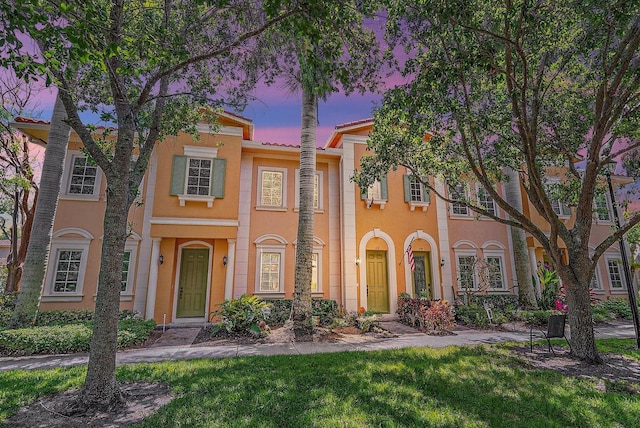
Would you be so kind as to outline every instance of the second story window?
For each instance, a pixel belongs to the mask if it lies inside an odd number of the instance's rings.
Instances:
[[[366,189],[361,189],[361,199],[366,202],[367,208],[371,208],[374,205],[378,205],[380,209],[384,209],[385,206],[388,201],[389,197],[388,186],[388,181],[386,176],[376,181]]]
[[[282,171],[262,170],[260,176],[260,180],[261,184],[260,189],[261,193],[259,205],[265,207],[284,207],[284,172]]]
[[[210,159],[189,158],[189,165],[187,171],[187,184],[186,193],[190,195],[209,195],[211,174],[212,160]]]
[[[429,205],[430,199],[429,191],[416,176],[409,174],[403,176],[404,196],[405,201],[409,204],[411,211],[414,211],[416,207],[422,207],[422,211],[426,211]]]
[[[457,185],[449,187],[449,196],[454,202],[450,203],[451,215],[458,216],[469,216],[469,209],[464,203],[456,201],[463,201],[467,195],[466,188],[464,183],[458,183]]]
[[[98,171],[97,166],[91,164],[88,158],[83,156],[73,156],[73,161],[69,183],[68,194],[93,195],[95,191],[96,180]]]
[[[208,207],[211,208],[215,199],[224,197],[226,168],[226,159],[217,158],[217,148],[184,146],[184,155],[176,155],[173,159],[173,165],[170,194],[178,197],[180,206],[185,206],[186,201],[199,202],[206,202]]]
[[[495,203],[492,197],[490,196],[488,191],[483,187],[479,185],[477,192],[478,203],[480,207],[484,208],[487,212],[493,215],[496,215],[496,208]]]
[[[316,171],[314,178],[314,185],[313,204],[314,210],[321,211],[323,210],[323,177],[324,174],[323,171]],[[300,204],[299,200],[300,184],[300,173],[299,169],[295,169],[295,209],[298,209]]]
[[[552,200],[551,203],[554,213],[560,217],[570,217],[571,215],[571,209],[569,205],[564,202],[563,202],[556,200]]]
[[[609,202],[609,198],[605,194],[597,195],[594,200],[596,215],[598,220],[601,221],[607,222],[611,221],[612,217],[612,213],[611,208]]]

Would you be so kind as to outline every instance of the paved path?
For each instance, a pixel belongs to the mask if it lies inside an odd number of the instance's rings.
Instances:
[[[524,342],[529,340],[529,331],[498,331],[458,330],[455,335],[445,336],[429,336],[411,329],[407,330],[402,326],[404,332],[395,337],[362,342],[339,342],[335,343],[317,342],[284,343],[264,344],[207,346],[190,345],[153,347],[120,351],[117,355],[117,365],[174,360],[182,360],[208,358],[226,358],[252,356],[291,355],[352,351],[366,351],[396,349],[412,347],[428,347],[439,348],[452,345],[459,346],[496,343],[513,341]],[[49,355],[25,357],[0,357],[0,371],[19,369],[44,369],[82,365],[87,363],[89,354],[73,354],[69,355]],[[625,323],[614,325],[596,327],[596,337],[604,338],[615,337],[622,338],[635,337],[633,325]]]

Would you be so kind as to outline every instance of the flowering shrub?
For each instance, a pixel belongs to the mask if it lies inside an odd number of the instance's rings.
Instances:
[[[421,309],[421,316],[420,318],[422,326],[428,332],[434,332],[441,333],[451,331],[455,326],[455,311],[448,301],[444,300],[440,300],[438,301],[433,301],[429,307]]]
[[[422,326],[420,318],[423,309],[428,309],[430,305],[430,300],[419,298],[412,298],[408,293],[402,293],[399,298],[398,303],[398,308],[396,312],[399,317],[399,321],[404,324],[414,327]]]

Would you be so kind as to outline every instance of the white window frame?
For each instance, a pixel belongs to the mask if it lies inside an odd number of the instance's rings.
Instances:
[[[495,216],[498,216],[498,207],[495,201],[490,195],[488,191],[482,185],[478,184],[476,187],[476,198],[478,202],[478,205],[486,210]],[[488,210],[481,200],[480,198],[481,192],[484,192],[485,194],[488,198],[491,204],[492,208],[492,211]]]
[[[597,223],[602,224],[612,224],[614,216],[613,208],[610,199],[609,195],[605,193],[594,197],[594,203],[595,219]],[[601,218],[601,213],[597,210],[601,209],[598,206],[598,196],[604,197],[604,201],[606,206],[606,213],[608,218],[605,219]]]
[[[413,180],[412,178],[414,175],[411,170],[407,169],[406,174],[409,178],[409,195],[410,201],[406,202],[409,203],[410,211],[415,211],[416,207],[421,208],[423,212],[426,212],[430,204],[429,195],[429,189],[425,187],[423,183],[419,180]],[[414,194],[411,187],[415,185],[419,186],[421,196],[420,200],[414,200]],[[427,197],[427,201],[423,200],[426,193]]]
[[[626,282],[625,273],[619,255],[605,255],[605,261],[609,283],[610,291],[613,292],[622,291],[626,291]],[[610,269],[609,262],[613,261],[617,264],[618,273],[620,277],[620,287],[614,287],[613,284],[612,273]]]
[[[272,296],[276,295],[278,297],[284,294],[285,258],[285,245],[273,244],[258,244],[256,254],[256,271],[255,290],[254,294],[261,295]],[[276,253],[280,255],[279,278],[278,277],[279,286],[278,290],[269,290],[265,291],[261,290],[262,264],[262,253]]]
[[[490,266],[488,259],[491,258],[495,258],[499,259],[500,263],[501,277],[502,287],[498,288],[494,287],[491,284],[488,288],[489,291],[508,291],[506,281],[505,258],[504,251],[498,251],[484,250],[483,253],[485,261],[487,264],[487,266]]]
[[[260,210],[287,211],[287,183],[288,185],[287,175],[288,169],[284,168],[264,166],[258,166],[257,193],[256,209]],[[282,174],[282,204],[277,206],[275,205],[262,205],[263,181],[263,172],[276,172]]]
[[[315,178],[318,184],[317,189],[317,194],[316,196],[314,190],[314,198],[317,196],[318,206],[314,206],[314,211],[318,213],[324,212],[323,197],[323,183],[323,171],[316,170],[315,174]],[[294,209],[299,210],[300,199],[299,196],[300,188],[299,184],[300,182],[300,169],[295,169],[294,178],[295,176],[294,199]]]
[[[323,268],[322,259],[322,254],[324,243],[320,240],[318,238],[314,238],[314,244],[312,254],[316,255],[317,259],[316,275],[317,287],[315,291],[312,288],[312,294],[317,295],[323,294],[322,281],[322,272]],[[294,243],[294,249],[297,255],[297,239]]]
[[[378,205],[381,210],[384,209],[388,200],[382,198],[382,184],[380,180],[375,180],[367,189],[366,196],[366,200],[367,208],[370,208],[374,205]]]
[[[183,194],[190,197],[197,196],[201,197],[205,196],[207,197],[211,197],[210,192],[211,192],[213,165],[213,158],[197,157],[187,157],[187,164],[185,170],[185,186]],[[200,162],[204,161],[208,161],[210,163],[209,168],[209,173],[207,189],[207,194],[203,195],[196,193],[189,193],[189,187],[191,187],[189,184],[190,170],[191,166],[190,164],[193,159]],[[205,168],[198,167],[199,171]],[[203,187],[198,184],[197,188]]]
[[[73,163],[76,158],[89,158],[86,154],[78,150],[69,150],[65,158],[63,182],[62,187],[63,190],[58,198],[68,200],[95,201],[99,200],[99,193],[101,188],[102,176],[103,175],[101,169],[97,166],[96,176],[93,191],[91,194],[78,194],[69,192],[73,170]]]
[[[456,267],[456,279],[458,292],[461,292],[463,290],[478,290],[479,286],[479,281],[477,275],[476,269],[472,269],[472,275],[473,287],[467,288],[462,286],[461,281],[461,277],[460,258],[469,257],[473,257],[477,260],[478,256],[477,251],[473,250],[456,250],[454,253],[455,257]]]
[[[571,207],[566,203],[552,198],[548,194],[551,205],[553,211],[558,217],[562,219],[567,219],[571,217],[572,213]],[[560,184],[560,179],[557,177],[546,178],[546,183],[544,184],[551,186]]]
[[[597,263],[594,272],[594,274],[590,282],[590,289],[591,287],[594,292],[603,292],[604,288],[600,278],[599,269],[599,263]],[[595,288],[593,285],[595,281]]]
[[[53,262],[48,265],[44,292],[41,300],[44,302],[80,302],[83,298],[83,289],[91,238],[54,238],[51,245],[50,258]],[[81,256],[80,265],[78,273],[78,284],[74,292],[55,292],[54,289],[59,254],[63,251],[81,251]]]
[[[471,211],[467,205],[461,203],[451,202],[449,204],[449,212],[451,217],[458,218],[470,218]],[[449,199],[453,199],[455,196],[451,189],[453,187],[462,186],[464,197],[469,198],[469,190],[465,183],[459,183],[455,186],[448,186],[447,191],[448,191]],[[465,213],[455,213],[456,207],[461,208],[459,209],[464,209]]]
[[[201,195],[187,194],[189,171],[189,161],[192,159],[211,160],[211,166],[209,182],[209,189],[211,189],[213,177],[213,161],[217,156],[218,149],[216,148],[184,145],[183,148],[183,153],[187,158],[187,164],[185,170],[185,175],[184,188],[182,194],[178,194],[179,205],[183,208],[186,204],[186,201],[198,202],[206,202],[208,208],[212,208],[215,197],[210,195]]]
[[[130,252],[129,269],[127,279],[127,285],[125,290],[121,291],[120,296],[120,301],[129,301],[133,299],[133,291],[134,279],[136,276],[136,267],[138,248],[138,241],[128,241],[125,245],[125,252]]]

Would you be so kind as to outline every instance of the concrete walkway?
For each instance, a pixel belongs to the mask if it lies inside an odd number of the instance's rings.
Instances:
[[[485,344],[493,344],[503,342],[525,342],[529,340],[529,331],[482,331],[467,329],[457,329],[454,336],[429,336],[394,322],[403,328],[403,332],[392,338],[383,338],[362,342],[339,342],[335,343],[315,342],[206,346],[190,345],[153,347],[120,351],[117,355],[117,364],[121,365],[138,363],[208,358],[226,358],[252,356],[292,355],[352,351],[367,351],[396,349],[414,347],[425,347],[440,348],[452,345],[459,346]],[[82,365],[87,363],[89,354],[72,354],[68,355],[50,355],[23,357],[0,357],[0,371],[20,369],[44,369]],[[635,335],[633,325],[628,323],[620,323],[596,327],[596,336],[600,338],[629,338]],[[393,333],[395,326],[387,325]]]

